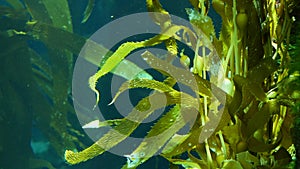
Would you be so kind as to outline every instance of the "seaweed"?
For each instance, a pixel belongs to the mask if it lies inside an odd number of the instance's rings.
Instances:
[[[157,58],[149,52],[142,54],[143,59],[153,68],[157,70],[169,78],[173,78],[179,83],[185,84],[201,96],[195,98],[184,92],[192,100],[200,101],[187,101],[182,98],[180,102],[182,107],[179,109],[177,104],[153,126],[144,140],[130,155],[126,155],[128,161],[123,168],[135,168],[143,163],[157,152],[162,146],[166,145],[161,155],[174,164],[189,168],[249,168],[268,167],[275,168],[287,166],[294,155],[291,151],[295,145],[290,141],[286,141],[291,137],[290,128],[293,122],[287,119],[291,111],[290,105],[294,102],[287,97],[284,104],[279,97],[279,91],[273,92],[279,87],[283,77],[287,77],[288,67],[284,66],[290,58],[286,49],[289,45],[289,26],[292,22],[287,8],[285,14],[279,13],[274,1],[250,1],[246,3],[234,1],[213,1],[213,6],[221,16],[223,20],[223,25],[220,39],[216,38],[211,18],[206,14],[209,6],[207,1],[190,1],[195,9],[186,9],[191,23],[195,28],[196,33],[189,33],[195,39],[191,41],[191,47],[196,50],[192,70],[197,83],[190,83],[177,76],[187,77],[183,69],[177,68],[166,62]],[[137,42],[127,42],[121,45],[104,64],[97,73],[90,78],[90,87],[97,95],[97,104],[99,100],[99,93],[96,89],[96,83],[101,77],[109,72],[132,51],[142,47],[156,45],[173,37],[176,40],[180,40],[175,34],[183,28],[175,29],[176,25],[172,24],[168,13],[157,0],[153,1],[147,0],[148,11],[162,13],[160,14],[152,15],[154,22],[161,26],[162,34],[168,32],[167,36],[158,35],[148,40]],[[221,53],[222,64],[225,68],[224,76],[230,79],[229,88],[235,90],[234,94],[223,92],[223,97],[227,98],[225,102],[210,89],[213,85],[219,91],[225,90],[220,83],[207,79],[204,72],[210,70],[204,59],[208,56],[200,56],[197,52],[199,45],[212,50],[210,43],[217,47],[216,51]],[[111,104],[116,100],[119,93],[126,89],[133,88],[149,88],[176,98],[176,95],[169,94],[176,90],[172,85],[166,86],[157,81],[144,79],[136,79],[123,84]],[[187,112],[184,107],[199,111],[197,127],[192,127],[187,136],[175,134],[183,126],[182,122],[173,123],[179,117],[174,114]],[[214,118],[213,112],[217,113],[219,110],[207,104],[209,102],[218,105],[224,103],[228,113],[225,122],[214,130],[208,138],[201,141],[196,139],[203,134],[201,130],[207,130]],[[66,159],[72,164],[81,162],[81,153],[73,153],[67,150]],[[177,155],[195,150],[201,158],[197,158],[189,154],[189,159],[176,159]],[[166,134],[154,146],[147,137],[159,135],[162,131]],[[199,38],[202,32],[211,40],[199,43]],[[284,162],[275,158],[280,154],[288,154],[285,158],[290,159]],[[272,48],[271,41],[263,41],[269,39],[276,40],[277,46],[275,52]],[[278,65],[275,60],[278,53],[280,57],[280,64]],[[273,30],[283,26],[285,30],[279,32]],[[102,146],[102,139],[92,146]],[[287,4],[294,2],[279,2],[284,6],[290,6]],[[267,24],[265,29],[270,29],[265,31],[260,25]],[[109,146],[114,146],[115,142],[111,141]],[[193,32],[193,30],[183,29],[187,32]],[[274,81],[274,76],[278,76],[280,78]],[[119,131],[124,130],[117,128],[111,129]],[[272,16],[271,20],[264,16]],[[286,22],[280,22],[283,17]],[[170,50],[168,44],[165,49]],[[175,119],[170,123],[169,119]],[[114,139],[112,134],[110,140]],[[87,153],[89,149],[83,151]],[[251,160],[247,159],[251,155]]]
[[[166,112],[160,117],[130,154],[124,155],[127,161],[122,168],[136,168],[158,154],[170,162],[170,168],[228,168],[295,168],[299,155],[299,105],[300,101],[299,86],[299,39],[292,39],[293,35],[299,37],[299,33],[294,32],[300,25],[295,26],[294,11],[298,2],[291,0],[286,1],[266,0],[245,1],[213,0],[190,0],[191,8],[186,8],[186,15],[192,27],[183,26],[173,22],[171,15],[158,0],[146,0],[145,4],[151,18],[160,28],[160,34],[141,41],[130,41],[122,43],[115,51],[110,51],[101,45],[73,32],[72,18],[67,0],[20,1],[16,0],[7,0],[7,5],[1,5],[1,19],[0,33],[2,50],[0,55],[2,74],[0,93],[1,105],[1,139],[1,163],[4,168],[35,168],[42,167],[55,168],[47,161],[35,159],[30,146],[31,128],[33,124],[44,133],[56,153],[69,164],[73,165],[84,162],[111,150],[131,136],[148,116],[153,115],[155,111],[164,108]],[[141,99],[126,117],[104,121],[96,120],[88,122],[83,128],[101,128],[107,126],[112,127],[93,144],[87,147],[83,141],[84,135],[78,123],[73,120],[76,116],[72,103],[71,84],[74,61],[84,45],[88,46],[85,60],[99,67],[98,71],[90,77],[87,83],[96,96],[95,108],[104,96],[96,84],[109,72],[122,77],[127,80],[122,84],[109,105],[113,105],[124,91],[143,88],[153,91],[150,95]],[[160,74],[163,80],[157,78],[133,63],[125,59],[129,54],[142,48],[147,50],[140,56],[149,66]],[[213,19],[208,15],[211,7],[223,18],[220,37],[216,36]],[[161,45],[168,51],[166,59],[158,57],[146,49]],[[82,23],[86,22],[93,13],[95,1],[89,0],[83,15]],[[29,42],[43,44],[46,53],[35,50]],[[216,63],[215,55],[224,70],[216,72],[211,63]],[[11,123],[22,122],[13,127],[13,132],[21,133],[17,140],[10,132]],[[19,164],[8,164],[5,159],[18,157]],[[193,92],[179,91],[178,85],[183,85]],[[179,131],[189,126],[188,132],[181,135]],[[175,59],[180,59],[181,67],[174,63]],[[180,42],[185,42],[186,46],[179,46]],[[138,71],[143,76],[134,76]],[[194,53],[184,52],[193,49]],[[12,145],[6,148],[3,144]],[[7,144],[13,139],[13,144]]]

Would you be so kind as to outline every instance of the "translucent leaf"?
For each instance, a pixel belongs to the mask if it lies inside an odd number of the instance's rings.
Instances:
[[[81,23],[85,23],[89,18],[93,10],[95,4],[95,0],[89,0],[88,4],[84,12],[84,16],[81,22]]]
[[[170,91],[176,92],[173,88],[161,82],[155,80],[143,79],[132,79],[134,80],[127,81],[123,83],[114,97],[111,103],[109,104],[112,104],[120,94],[126,90],[136,88],[144,88],[153,89],[159,92],[163,93],[168,92],[172,92]]]
[[[120,124],[124,119],[116,119],[112,120],[108,120],[104,121],[95,120],[88,123],[82,126],[82,128],[86,129],[89,128],[99,128],[107,126],[115,126]]]

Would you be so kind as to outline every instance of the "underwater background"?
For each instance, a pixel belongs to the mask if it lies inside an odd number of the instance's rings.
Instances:
[[[0,71],[1,75],[0,82],[0,169],[97,169],[114,169],[121,168],[129,161],[124,157],[106,152],[87,161],[74,165],[69,164],[65,158],[66,150],[80,152],[95,143],[83,130],[73,106],[72,89],[73,70],[78,56],[87,39],[93,35],[97,30],[114,20],[130,14],[148,11],[145,1],[141,0],[61,0],[0,0]],[[290,31],[290,39],[293,48],[289,49],[292,64],[288,65],[289,72],[285,71],[286,80],[293,74],[293,79],[287,80],[276,88],[277,96],[292,96],[278,101],[278,105],[287,106],[292,113],[288,115],[284,124],[294,126],[293,135],[288,131],[283,132],[290,133],[279,137],[287,137],[284,144],[289,145],[293,142],[297,150],[300,134],[296,127],[300,125],[299,82],[299,39],[299,27],[294,26]],[[102,96],[110,95],[102,98],[99,108],[104,112],[113,112],[106,115],[106,119],[113,119],[120,118],[120,114],[116,113],[108,105],[112,99],[109,86],[104,84],[111,81],[113,75],[111,73],[101,79],[97,86],[98,90],[103,91]],[[161,0],[159,1],[166,11],[173,15],[190,20],[185,8],[194,8],[193,1],[184,0],[178,1]],[[183,162],[175,167],[176,162],[170,167],[170,159],[159,156],[153,156],[138,168],[149,169],[180,168],[194,168]],[[222,30],[222,17],[211,7],[208,12],[208,16],[213,20],[214,31],[216,32],[215,38],[218,39]],[[131,99],[136,103],[141,99],[149,94],[152,90],[144,89],[133,89]],[[285,165],[294,161],[285,149],[275,157]],[[135,136],[143,138],[147,132],[156,122],[140,127]],[[300,15],[294,11],[299,10],[299,2],[287,1],[294,5],[292,15],[297,17],[294,25],[298,22]],[[150,74],[158,79],[164,80],[165,76],[150,70]],[[130,38],[139,41],[149,38],[148,34]],[[189,152],[174,156],[179,158],[186,159],[191,157]],[[250,98],[258,101],[253,103],[258,105],[260,99],[254,91]],[[267,83],[263,91],[267,91],[275,84]],[[108,50],[115,51],[121,43]],[[232,121],[237,116],[230,114]],[[120,78],[120,85],[126,80]],[[88,79],[81,83],[88,84]],[[285,126],[284,130],[291,129]],[[240,100],[249,98],[241,97]],[[267,80],[273,79],[267,76]],[[234,85],[240,85],[235,81]]]

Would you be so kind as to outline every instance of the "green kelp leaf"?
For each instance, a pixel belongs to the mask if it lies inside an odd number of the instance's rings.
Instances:
[[[216,105],[218,104],[218,102],[214,101],[210,104],[210,109],[207,117],[208,121],[207,120],[203,126],[202,131],[199,136],[198,139],[199,143],[203,143],[206,139],[210,138],[213,134],[221,129],[225,126],[227,126],[230,121],[230,117],[228,113],[226,105],[222,105],[220,106],[224,106],[224,108],[221,108],[219,111],[218,108],[220,105]],[[216,106],[213,106],[211,105],[215,105]]]
[[[269,76],[279,68],[277,64],[276,65],[276,61],[271,58],[266,58],[262,60],[255,66],[250,70],[249,70],[247,75],[247,79],[249,79],[249,81],[254,82],[257,84],[261,84],[264,80],[266,78]]]
[[[229,111],[232,117],[236,114],[239,113],[238,115],[240,116],[244,109],[253,101],[254,97],[259,100],[262,101],[266,101],[267,99],[266,95],[262,88],[262,86],[257,84],[258,83],[251,82],[251,80],[246,78],[244,78],[238,75],[235,75],[233,80],[236,88],[236,93],[235,91],[234,97],[229,107]]]
[[[178,82],[190,87],[193,91],[201,95],[201,96],[205,96],[212,97],[213,94],[221,103],[225,103],[226,102],[226,98],[231,98],[231,97],[227,95],[224,91],[208,81],[203,79],[202,78],[198,76],[193,74],[185,69],[180,68],[173,65],[154,56],[151,52],[147,51],[142,54],[143,59],[153,68],[171,77],[177,81]]]
[[[142,54],[143,59],[153,68],[161,72],[163,71],[165,73],[169,76],[176,80],[176,81],[188,86],[192,88],[194,91],[199,91],[200,94],[206,96],[211,96],[211,92],[209,88],[206,86],[208,86],[207,83],[203,83],[203,85],[199,85],[200,89],[198,90],[197,85],[197,83],[195,79],[196,77],[190,72],[184,69],[176,67],[171,64],[156,57],[151,53],[148,51],[147,51]],[[201,81],[204,82],[204,81],[205,80]]]
[[[96,87],[97,80],[108,73],[113,69],[130,53],[134,50],[139,49],[137,48],[147,47],[159,44],[168,39],[172,36],[178,31],[182,29],[187,29],[185,28],[186,27],[173,25],[174,26],[167,27],[169,28],[160,33],[162,34],[157,35],[150,39],[139,42],[128,42],[124,43],[108,58],[99,71],[89,78],[89,85],[92,90],[96,93],[96,104],[98,103],[100,98],[100,94]]]
[[[153,79],[153,77],[148,73],[146,71],[139,67],[134,63],[128,60],[122,60],[111,72],[124,78],[128,80],[137,79]]]
[[[238,120],[237,123],[234,125],[225,126],[222,130],[222,132],[226,140],[226,142],[228,142],[231,148],[235,151],[236,151],[236,146],[241,139],[240,127],[240,123]]]
[[[110,130],[102,137],[95,143],[88,148],[80,152],[74,152],[68,149],[65,153],[65,158],[69,164],[77,164],[86,161],[99,155],[113,147],[128,137],[138,126],[143,120],[147,118],[150,114],[156,110],[165,106],[171,105],[173,104],[180,103],[180,101],[171,99],[167,103],[161,102],[161,98],[164,97],[161,93],[155,93],[141,100],[128,116],[112,129]]]
[[[250,70],[257,65],[261,61],[264,56],[264,46],[262,43],[262,37],[264,37],[262,34],[262,30],[260,21],[258,15],[258,11],[255,6],[255,3],[250,3],[250,1],[251,0],[247,1],[247,9],[246,7],[248,17],[247,32],[246,41],[245,39],[246,44],[245,44],[248,48],[248,55],[249,57],[248,62],[248,66],[249,70]],[[270,56],[265,56],[268,57]]]
[[[199,127],[197,128],[192,130],[188,135],[181,138],[180,142],[172,144],[172,138],[169,142],[165,147],[167,149],[163,149],[163,156],[166,157],[170,158],[183,153],[193,148],[193,146],[199,144],[199,137],[203,127]],[[173,146],[171,147],[167,147],[167,146],[170,142],[170,146]]]
[[[52,21],[50,17],[47,12],[47,10],[44,4],[39,2],[42,2],[40,1],[24,0],[25,5],[33,19],[44,23],[51,24],[52,24]]]
[[[270,117],[269,103],[265,103],[262,108],[253,115],[246,124],[247,125],[246,128],[241,128],[246,130],[246,138],[249,138],[255,131],[259,129],[263,129],[265,124],[269,121]]]
[[[199,142],[208,137],[212,134],[218,131],[224,127],[225,126],[227,126],[230,121],[230,116],[228,112],[227,108],[226,106],[223,112],[217,125],[213,124],[209,124],[209,123],[203,126],[198,126],[192,129],[188,136],[182,136],[180,140],[176,143],[172,144],[172,139],[169,141],[170,145],[165,147],[167,149],[163,149],[163,156],[168,157],[172,157],[183,153],[195,147],[193,146],[195,145],[199,145]],[[204,132],[205,129],[209,130],[211,128],[216,128],[212,131]],[[217,120],[212,118],[211,121],[217,121],[218,119]],[[206,153],[203,157],[200,158],[206,158]],[[202,110],[201,106],[199,109]]]
[[[80,54],[80,57],[82,57],[86,60],[95,65],[101,67],[105,64],[106,61],[113,53],[101,45],[93,41],[88,39],[84,45],[83,49]],[[152,79],[152,76],[132,62],[124,59],[113,69],[112,68],[111,73],[115,74],[124,78],[128,80],[131,80],[136,78],[151,79]]]
[[[190,160],[196,163],[201,167],[199,168],[203,168],[207,167],[207,162],[202,159],[200,159],[196,157],[192,154],[191,153],[190,149],[188,152],[188,156]]]
[[[116,126],[121,124],[121,122],[125,119],[115,119],[113,120],[108,120],[102,121],[98,120],[94,120],[82,126],[82,128],[99,128],[107,126]]]
[[[172,59],[174,59],[177,55],[178,54],[177,43],[175,38],[172,37],[170,38],[169,39],[165,41],[165,45],[168,51],[168,55],[167,59],[168,61],[172,61]]]
[[[80,51],[84,45],[86,41],[86,39],[76,34],[60,28],[54,27],[56,26],[51,25],[51,23],[46,23],[39,21],[35,22],[27,22],[26,29],[28,31],[27,35],[32,37],[35,40],[41,41],[43,42],[50,47],[56,49],[63,50],[67,50],[73,53],[78,55]],[[98,62],[97,65],[99,64]]]
[[[190,135],[190,132],[189,134],[183,135],[175,134],[170,140],[164,147],[162,151],[162,153],[166,155],[168,157],[172,157],[167,155],[173,152],[176,147],[184,142]]]
[[[145,138],[142,142],[127,158],[129,159],[129,163],[127,163],[128,167],[134,167],[138,166],[146,161],[161,149],[163,145],[165,145],[168,140],[173,136],[183,127],[188,123],[196,117],[192,116],[197,116],[198,112],[197,113],[196,109],[183,107],[177,104],[165,115],[159,119],[159,120],[151,129]],[[186,117],[187,113],[189,117]]]
[[[80,57],[82,57],[89,62],[93,64],[98,66],[100,64],[100,68],[105,62],[101,64],[100,62],[107,60],[113,53],[101,45],[91,40],[87,40],[79,35],[68,32],[68,31],[57,28],[51,25],[38,22],[34,23],[35,24],[28,23],[26,28],[30,31],[26,34],[35,39],[40,40],[47,44],[53,48],[61,50],[66,50],[66,49],[76,55],[80,53]],[[130,80],[136,78],[141,78],[152,79],[152,76],[132,62],[128,60],[123,60],[119,65],[114,68],[111,72],[124,78]],[[85,50],[79,51],[84,47]],[[67,41],[64,39],[70,39]]]
[[[236,154],[236,158],[240,163],[244,169],[252,169],[259,165],[259,159],[247,151],[243,152]]]
[[[30,11],[31,15],[35,20],[43,22],[43,23],[52,24],[56,27],[71,32],[73,31],[72,24],[72,22],[69,8],[67,0],[54,1],[52,0],[43,0],[37,1],[25,0],[25,4],[29,11]]]
[[[89,18],[94,8],[95,2],[95,0],[89,0],[89,1],[86,8],[84,12],[84,16],[81,22],[81,23],[85,23]]]
[[[215,31],[214,26],[212,20],[209,16],[203,15],[200,14],[199,11],[190,8],[186,8],[186,11],[189,17],[190,22],[197,28],[201,30],[202,32],[197,32],[198,35],[201,35],[202,33],[203,32],[206,36],[212,39],[215,38]],[[197,30],[196,28],[195,30]]]
[[[47,10],[47,12],[54,26],[70,32],[73,32],[73,28],[72,23],[70,12],[68,2],[67,0],[61,0],[57,1],[49,0],[41,0]]]
[[[268,144],[264,142],[260,141],[253,137],[252,137],[250,138],[249,138],[247,142],[248,142],[248,145],[249,151],[254,152],[269,152],[277,147],[280,143],[280,141],[277,142],[273,144]]]
[[[234,80],[241,88],[245,88],[246,89],[242,89],[243,95],[246,94],[243,90],[248,91],[259,100],[262,101],[266,101],[267,99],[266,95],[262,87],[262,82],[263,84],[264,79],[271,75],[272,73],[278,69],[278,67],[275,62],[275,61],[270,58],[265,58],[267,59],[264,59],[257,65],[248,71],[247,78],[243,78],[242,76],[235,75]]]
[[[259,100],[262,101],[266,101],[267,99],[267,97],[262,87],[262,85],[254,81],[252,80],[254,79],[244,78],[242,76],[236,75],[234,77],[234,81],[238,83],[241,87],[242,85],[242,89],[243,99],[244,97],[247,101],[252,100],[249,95],[249,92]],[[242,100],[242,105],[246,105],[249,103],[243,103],[243,101]]]
[[[191,4],[195,9],[199,10],[199,0],[189,0]]]
[[[29,32],[27,34],[31,36],[35,39],[40,40],[44,42],[50,46],[55,49],[64,50],[66,49],[71,52],[77,55],[81,52],[81,56],[86,60],[91,63],[98,66],[101,60],[107,60],[112,53],[101,45],[93,41],[89,40],[86,41],[86,39],[77,35],[50,25],[37,22],[33,24],[28,23],[28,28]],[[114,68],[111,72],[124,78],[130,80],[136,78],[141,78],[152,79],[152,76],[132,62],[128,60],[123,60],[119,65]],[[84,51],[79,51],[84,47],[82,46],[86,47]],[[65,39],[69,39],[69,41],[65,41]]]
[[[49,125],[55,134],[49,136],[55,138],[59,134],[65,135],[65,139],[61,140],[57,140],[56,142],[50,142],[53,144],[60,142],[62,147],[64,148],[60,148],[58,153],[61,155],[63,150],[65,148],[73,149],[76,147],[75,142],[79,141],[75,137],[68,133],[68,124],[69,126],[68,117],[69,110],[68,101],[69,93],[71,85],[71,72],[72,74],[73,57],[71,53],[64,48],[61,50],[56,50],[51,46],[60,45],[58,42],[67,44],[65,42],[61,42],[56,39],[59,34],[56,34],[56,32],[51,32],[53,36],[50,37],[48,33],[51,31],[55,31],[57,29],[50,29],[53,27],[47,27],[47,24],[52,25],[55,27],[61,28],[57,30],[66,30],[72,33],[72,23],[70,17],[67,1],[61,1],[55,5],[56,2],[52,1],[39,1],[40,3],[35,3],[30,1],[26,1],[27,9],[33,9],[32,16],[35,20],[41,19],[40,22],[28,22],[26,29],[30,31],[28,33],[30,36],[32,32],[32,36],[40,41],[44,42],[48,48],[49,59],[51,64],[52,77],[51,86],[51,92],[49,95],[54,108],[51,118],[51,123],[47,125]],[[37,8],[46,9],[45,11],[41,11]],[[45,31],[41,31],[40,27],[46,29]],[[42,36],[34,36],[34,33],[36,33]],[[45,22],[45,24],[38,24],[41,22]],[[68,38],[63,36],[59,38]],[[44,4],[48,2],[47,6]],[[52,39],[54,42],[50,43]],[[68,35],[73,36],[71,33]],[[66,41],[64,39],[60,41]],[[48,12],[44,12],[48,10]]]
[[[160,26],[162,30],[167,28],[167,27],[171,25],[171,21],[169,13],[164,9],[163,8],[159,1],[160,0],[146,0],[147,8],[149,12],[154,12],[149,14],[152,18],[156,24],[160,25]]]
[[[235,80],[234,82],[235,90],[234,95],[231,102],[230,103],[228,107],[230,115],[231,115],[232,121],[235,121],[234,117],[237,113],[238,112],[242,102],[242,101],[246,102],[245,101],[242,97],[246,95],[242,95],[242,86],[240,86]]]
[[[164,9],[163,8],[159,1],[160,0],[146,0],[147,8],[149,12],[150,17],[154,20],[154,22],[160,26],[162,31],[163,30],[164,30],[170,26],[172,21],[171,22],[171,18],[168,12]],[[177,53],[178,53],[177,49],[177,45],[176,41],[174,37],[170,37],[169,39],[165,40],[165,45],[169,55],[168,55],[167,59],[168,61],[172,61],[173,58],[176,57]]]
[[[239,162],[234,160],[224,160],[223,164],[222,169],[243,169],[243,168]]]
[[[45,80],[49,82],[52,80],[52,73],[50,65],[43,59],[42,58],[38,53],[31,49],[29,49],[29,51],[31,54],[30,60],[32,65],[32,69],[36,76]]]
[[[177,93],[179,92],[177,91],[171,87],[167,85],[162,82],[156,81],[157,80],[143,79],[132,79],[134,80],[127,81],[123,83],[114,97],[111,103],[110,104],[114,103],[117,98],[120,94],[126,90],[136,88],[143,88],[154,89],[154,90],[159,92],[164,93],[168,92],[169,93],[173,91],[174,93],[178,92]]]

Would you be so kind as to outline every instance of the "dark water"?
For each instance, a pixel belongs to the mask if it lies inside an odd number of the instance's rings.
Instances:
[[[61,169],[114,169],[121,168],[126,162],[125,158],[107,152],[86,162],[73,166],[66,164],[63,156],[63,152],[71,147],[75,147],[78,151],[83,149],[80,145],[74,141],[65,141],[64,132],[71,136],[78,137],[73,131],[73,129],[83,133],[78,139],[85,147],[91,145],[93,142],[82,130],[77,118],[68,107],[63,105],[72,105],[72,98],[70,92],[70,83],[72,73],[68,72],[69,63],[62,59],[54,59],[50,57],[64,51],[49,50],[49,46],[38,39],[34,39],[29,35],[23,36],[22,31],[27,32],[25,24],[30,19],[27,9],[14,12],[10,11],[11,7],[6,1],[0,0],[0,7],[1,20],[0,25],[0,71],[1,75],[0,80],[0,169],[52,168],[46,165],[52,163],[54,168]],[[92,14],[86,23],[81,23],[87,2],[82,0],[69,0],[69,4],[73,25],[73,31],[78,35],[87,38],[104,25],[120,17],[135,13],[147,11],[144,0],[132,0],[128,1],[120,0],[96,0]],[[188,1],[175,1],[171,4],[164,0],[160,2],[171,14],[188,19],[184,8],[191,7]],[[168,168],[168,162],[161,157],[157,156],[152,158],[139,168],[157,168],[159,169]],[[41,59],[46,64],[45,67],[51,67],[53,75],[52,80],[49,74],[39,67],[32,63],[31,56],[35,55],[36,63]],[[214,16],[216,32],[219,32],[221,19]],[[41,77],[37,82],[35,77],[37,74],[32,71],[42,71]],[[149,91],[135,91],[139,98]],[[51,123],[51,119],[57,119],[55,123]],[[73,64],[77,56],[73,55]],[[18,31],[19,35],[14,34],[14,30]],[[51,94],[57,93],[60,95],[52,96]],[[67,120],[71,125],[64,124]],[[46,88],[51,85],[53,88]],[[105,77],[109,81],[109,76]],[[68,113],[61,115],[62,112]]]

